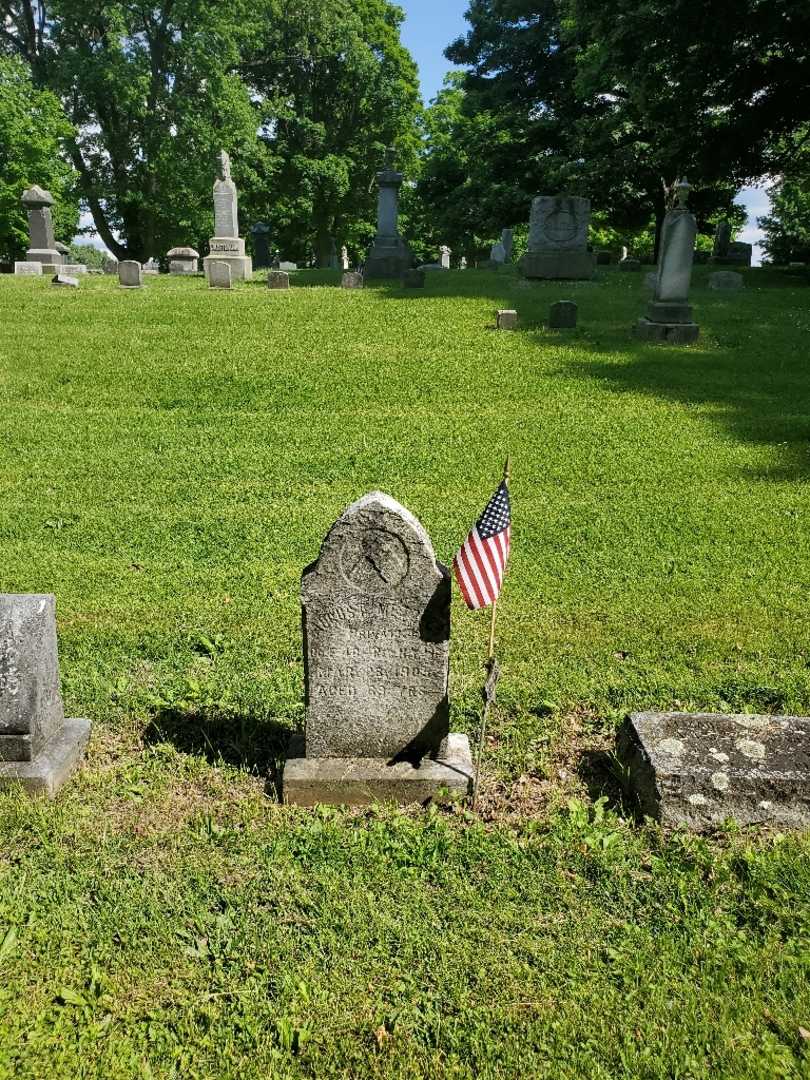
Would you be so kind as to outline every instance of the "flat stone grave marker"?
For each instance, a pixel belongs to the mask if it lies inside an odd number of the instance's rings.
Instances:
[[[52,796],[78,765],[89,735],[90,723],[83,719],[65,719],[60,688],[54,595],[0,594],[0,790],[19,785],[30,794]]]
[[[709,288],[713,290],[724,291],[736,291],[744,288],[744,280],[743,275],[732,271],[720,271],[709,274]]]
[[[341,287],[345,289],[359,289],[364,287],[364,281],[363,274],[357,272],[349,271],[342,274]]]
[[[267,284],[270,289],[279,290],[288,290],[290,287],[290,280],[289,273],[281,270],[275,270],[268,273]]]
[[[512,309],[501,309],[496,312],[496,326],[498,330],[513,330],[517,328],[518,324],[518,314],[516,310]]]
[[[417,519],[388,495],[373,491],[350,506],[330,529],[316,562],[304,571],[301,585],[307,718],[304,745],[286,764],[283,780],[284,802],[312,805],[318,803],[361,805],[381,798],[404,803],[429,800],[444,789],[465,795],[470,790],[473,768],[466,736],[449,733],[450,572],[436,561],[430,539]]]
[[[16,276],[41,276],[43,273],[43,263],[35,261],[16,261],[14,265],[14,272]]]
[[[810,717],[765,715],[692,714],[651,712],[633,714],[621,729],[617,741],[617,754],[627,769],[628,789],[639,811],[667,826],[684,826],[697,830],[713,829],[729,817],[744,825],[766,823],[798,828],[810,827]]]
[[[142,272],[141,264],[136,261],[132,260],[122,260],[117,265],[120,287],[127,288],[141,288],[143,285]]]
[[[417,269],[408,269],[403,276],[403,288],[424,288],[426,279],[424,271]]]
[[[211,288],[226,289],[231,289],[232,285],[231,267],[228,263],[216,261],[209,261],[207,265],[208,271],[209,284]]]
[[[61,273],[56,273],[51,280],[51,284],[56,287],[75,288],[79,288],[79,279],[76,277]]]
[[[578,308],[576,302],[564,300],[551,304],[548,325],[550,329],[561,329],[576,328],[577,324]]]

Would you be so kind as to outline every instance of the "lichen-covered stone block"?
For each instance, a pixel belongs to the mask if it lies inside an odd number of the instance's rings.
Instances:
[[[632,714],[619,732],[616,754],[625,766],[627,791],[639,811],[667,826],[684,826],[697,830],[713,829],[731,817],[741,824],[772,823],[783,827],[810,828],[810,718],[789,716],[665,713],[652,712]]]

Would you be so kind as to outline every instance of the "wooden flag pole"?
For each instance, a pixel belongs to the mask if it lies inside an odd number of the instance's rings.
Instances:
[[[495,695],[497,684],[500,674],[500,669],[495,656],[497,610],[498,602],[497,597],[492,604],[488,656],[485,665],[487,676],[482,691],[483,703],[481,729],[478,748],[472,798],[472,809],[476,810],[488,718],[491,705],[495,700]],[[511,474],[511,458],[507,457],[504,468],[503,482],[508,487]]]

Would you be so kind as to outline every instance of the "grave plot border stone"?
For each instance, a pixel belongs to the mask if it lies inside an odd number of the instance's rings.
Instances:
[[[617,736],[617,755],[626,770],[625,788],[636,810],[668,827],[685,827],[699,831],[715,829],[730,817],[742,825],[767,824],[804,829],[810,827],[810,717],[668,712],[648,712],[631,714]]]

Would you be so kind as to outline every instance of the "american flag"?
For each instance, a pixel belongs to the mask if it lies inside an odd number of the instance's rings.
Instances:
[[[493,604],[500,594],[510,550],[511,532],[511,508],[507,484],[504,480],[500,485],[453,560],[453,571],[468,609],[479,609]]]

